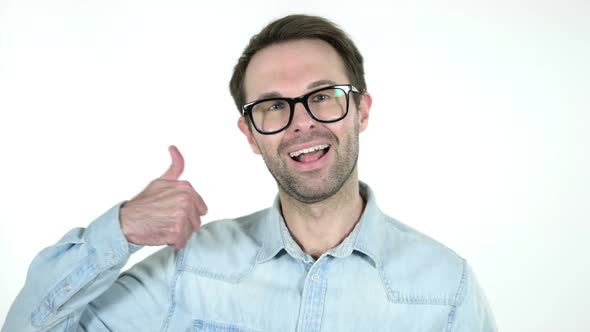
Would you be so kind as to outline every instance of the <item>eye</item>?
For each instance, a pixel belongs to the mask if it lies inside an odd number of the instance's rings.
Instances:
[[[328,94],[326,94],[318,93],[312,97],[312,102],[316,102],[317,103],[325,101],[331,98]]]
[[[285,103],[280,101],[278,102],[277,102],[269,104],[267,108],[265,109],[268,111],[276,111],[283,110],[285,107]]]

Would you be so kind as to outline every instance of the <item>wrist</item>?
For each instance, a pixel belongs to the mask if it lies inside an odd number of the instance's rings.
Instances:
[[[125,204],[129,201],[126,201],[121,204],[119,211],[119,223],[121,231],[127,242],[134,244],[137,244],[131,239],[133,238],[133,234],[132,229],[129,224],[128,212],[128,208]]]

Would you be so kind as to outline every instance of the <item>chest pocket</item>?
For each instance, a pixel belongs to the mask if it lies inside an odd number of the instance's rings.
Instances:
[[[198,331],[215,332],[262,332],[259,330],[253,329],[242,326],[235,325],[221,322],[206,320],[197,319],[193,321],[192,325],[189,331],[194,332]]]

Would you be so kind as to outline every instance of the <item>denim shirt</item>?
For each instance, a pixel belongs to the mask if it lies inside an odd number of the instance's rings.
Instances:
[[[465,260],[446,247],[386,215],[378,208],[373,192],[366,184],[360,182],[361,193],[366,203],[363,214],[351,233],[338,245],[314,260],[293,239],[281,215],[278,195],[272,207],[240,218],[217,221],[203,225],[181,251],[166,247],[121,274],[122,269],[131,254],[141,248],[127,242],[121,231],[119,221],[120,202],[85,228],[72,229],[56,244],[43,250],[32,262],[25,285],[11,307],[2,331],[307,331],[496,331],[494,319],[485,297],[470,267]]]

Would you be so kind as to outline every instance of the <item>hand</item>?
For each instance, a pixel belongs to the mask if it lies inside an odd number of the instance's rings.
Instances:
[[[120,211],[120,221],[122,231],[128,242],[140,245],[170,245],[178,249],[184,247],[192,235],[193,231],[199,228],[201,224],[200,216],[205,215],[207,211],[207,207],[203,200],[188,181],[178,180],[184,168],[184,160],[178,149],[173,145],[168,148],[172,158],[172,163],[168,170],[161,177],[154,180],[139,194],[124,204]]]

